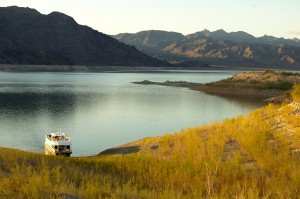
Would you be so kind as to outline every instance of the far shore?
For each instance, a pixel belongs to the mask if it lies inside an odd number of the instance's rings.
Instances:
[[[175,87],[181,87],[186,88],[197,91],[205,92],[205,93],[217,95],[227,97],[235,97],[253,99],[263,101],[265,101],[269,99],[283,94],[285,91],[277,89],[260,89],[248,88],[232,87],[234,86],[228,87],[223,87],[204,84],[199,83],[187,82],[174,82],[170,81],[162,82],[153,82],[146,80],[138,82],[131,82],[135,84],[150,85],[157,85]]]
[[[197,70],[226,70],[226,68],[220,69],[222,68],[206,67],[188,67],[176,66],[166,67],[144,66],[96,66],[74,65],[30,65],[4,64],[0,64],[0,71],[11,72],[134,72],[157,71],[180,70],[192,70],[190,71]]]
[[[184,81],[176,81],[154,82],[146,80],[138,82],[133,82],[134,84],[151,85],[156,85],[176,87],[182,87],[211,94],[227,97],[234,97],[264,101],[270,103],[280,103],[291,100],[287,92],[292,88],[294,84],[300,84],[300,73],[284,72],[285,71],[279,72],[268,70],[264,72],[245,72],[237,74],[229,78],[222,80],[205,84],[201,83],[188,82]]]
[[[266,69],[265,67],[254,67],[234,66],[212,65],[208,67],[197,67],[171,66],[167,67],[145,66],[97,66],[75,65],[33,65],[27,64],[23,65],[15,64],[0,64],[0,71],[5,72],[136,72],[159,71],[165,71],[188,70],[192,71],[199,70],[205,70],[209,71],[220,70],[226,70],[249,71],[262,71]],[[295,69],[277,68],[275,70],[293,70]]]

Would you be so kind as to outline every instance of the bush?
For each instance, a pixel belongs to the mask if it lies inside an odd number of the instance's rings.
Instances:
[[[296,72],[295,73],[291,72],[282,71],[278,74],[288,76],[299,76],[300,74]]]
[[[293,100],[298,101],[300,101],[300,84],[295,85],[293,86],[293,90],[292,90],[291,94],[293,98]]]
[[[272,89],[287,90],[291,89],[293,87],[293,83],[281,81],[280,80],[276,82],[267,82],[264,84],[262,86],[263,89]]]
[[[275,70],[271,69],[265,69],[264,72],[264,74],[270,74],[268,73],[272,74],[275,74],[277,72]]]

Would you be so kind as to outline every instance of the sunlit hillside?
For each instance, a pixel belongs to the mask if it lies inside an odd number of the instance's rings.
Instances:
[[[288,104],[278,105],[270,105],[246,115],[201,127],[187,129],[160,137],[149,138],[108,150],[102,155],[92,157],[70,158],[47,156],[9,149],[0,149],[0,198],[298,198],[300,194],[300,104],[300,86],[295,86],[292,94],[294,101]]]

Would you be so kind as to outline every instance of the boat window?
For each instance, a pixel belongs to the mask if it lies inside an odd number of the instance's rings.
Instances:
[[[55,149],[57,149],[57,146],[55,146]]]
[[[70,149],[70,146],[67,146],[67,149]]]

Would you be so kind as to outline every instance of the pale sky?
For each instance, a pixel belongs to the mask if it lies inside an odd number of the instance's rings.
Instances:
[[[57,11],[62,12],[74,18],[80,24],[89,26],[101,32],[108,34],[114,34],[127,32],[132,33],[144,30],[162,30],[179,32],[185,34],[192,33],[206,29],[213,31],[223,29],[228,32],[237,31],[244,31],[256,36],[270,35],[278,37],[293,38],[295,37],[300,38],[300,0],[0,0],[0,6],[3,7],[14,5],[33,8],[44,14],[48,14],[53,11]]]

